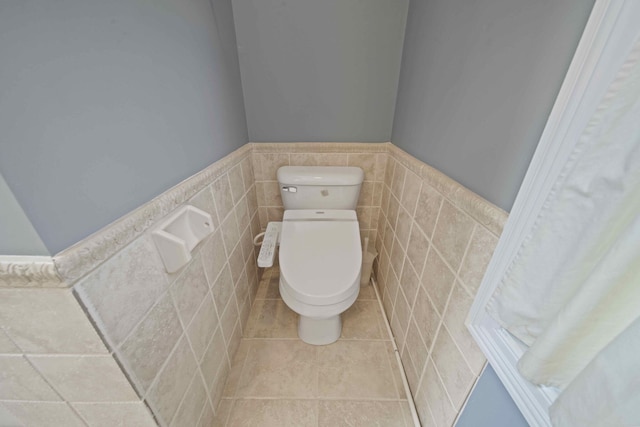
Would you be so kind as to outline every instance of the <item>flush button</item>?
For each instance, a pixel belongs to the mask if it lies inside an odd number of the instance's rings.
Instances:
[[[329,195],[329,191],[327,189],[323,189],[322,191],[321,189],[321,194],[323,197],[327,197]]]

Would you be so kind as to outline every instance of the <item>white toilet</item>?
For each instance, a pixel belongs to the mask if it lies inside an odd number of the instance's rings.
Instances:
[[[278,169],[277,176],[285,209],[280,240],[279,262],[280,268],[280,293],[285,303],[294,311],[299,314],[298,335],[304,342],[315,345],[323,345],[333,343],[340,337],[342,326],[340,315],[352,305],[358,296],[362,256],[359,228],[355,211],[364,174],[359,167],[307,167],[285,166]]]

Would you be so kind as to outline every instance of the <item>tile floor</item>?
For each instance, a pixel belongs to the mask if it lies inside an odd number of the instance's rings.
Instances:
[[[275,267],[264,272],[245,330],[244,337],[235,356],[214,426],[306,427],[352,426],[407,427],[412,425],[410,411],[402,385],[400,374],[375,293],[371,285],[362,288],[357,301],[343,316],[343,329],[341,338],[335,343],[325,346],[313,346],[304,343],[297,338],[297,315],[287,307],[280,297],[278,289],[279,270]]]

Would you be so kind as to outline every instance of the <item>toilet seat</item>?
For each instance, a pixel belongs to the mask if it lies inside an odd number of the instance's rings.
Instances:
[[[347,210],[287,210],[284,215],[280,243],[279,261],[280,265],[281,285],[286,293],[301,303],[316,306],[325,306],[339,303],[352,298],[359,288],[359,284],[362,256],[359,229],[355,211]]]

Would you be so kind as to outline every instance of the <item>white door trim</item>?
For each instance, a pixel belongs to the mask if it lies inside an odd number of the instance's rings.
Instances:
[[[548,410],[558,394],[557,389],[536,386],[521,377],[515,365],[526,348],[499,326],[484,309],[524,240],[530,233],[541,209],[554,184],[585,127],[639,34],[640,4],[637,0],[596,0],[594,7],[564,81],[556,100],[505,227],[466,321],[467,327],[528,422],[533,426],[550,426]]]

